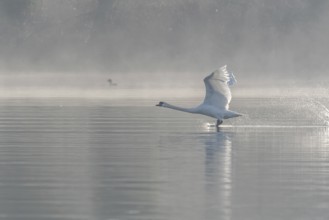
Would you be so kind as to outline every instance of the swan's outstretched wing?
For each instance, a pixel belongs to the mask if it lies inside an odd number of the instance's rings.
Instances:
[[[230,86],[234,85],[237,81],[233,73],[231,73],[233,72],[229,73],[229,81],[226,83]]]
[[[204,79],[204,81],[206,89],[206,95],[203,104],[208,105],[214,106],[218,109],[227,109],[229,108],[229,104],[231,100],[231,93],[229,87],[229,85],[230,81],[232,86],[236,81],[234,75],[230,76],[225,65],[212,73]]]

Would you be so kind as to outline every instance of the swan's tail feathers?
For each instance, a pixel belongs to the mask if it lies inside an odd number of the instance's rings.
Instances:
[[[244,114],[236,112],[234,112],[234,117],[244,116]]]
[[[236,112],[232,111],[228,111],[228,114],[223,118],[226,119],[232,118],[236,117],[243,116],[243,114]]]
[[[155,105],[161,107],[164,105],[164,104],[165,103],[161,101],[157,104]]]
[[[245,114],[238,113],[237,112],[235,117],[245,116]]]

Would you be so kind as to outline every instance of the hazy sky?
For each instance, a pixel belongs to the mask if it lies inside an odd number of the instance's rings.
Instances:
[[[59,84],[80,87],[105,88],[103,81],[110,77],[115,78],[128,87],[149,85],[157,81],[169,84],[177,84],[176,76],[187,85],[196,83],[212,70],[224,64],[228,64],[230,69],[237,73],[238,78],[245,85],[260,81],[291,81],[305,84],[310,80],[317,85],[328,81],[328,62],[329,48],[327,42],[329,38],[328,14],[329,2],[325,0],[205,0],[201,1],[195,0],[74,0],[0,0],[0,39],[1,51],[0,56],[1,84],[3,88],[13,86],[50,86]]]

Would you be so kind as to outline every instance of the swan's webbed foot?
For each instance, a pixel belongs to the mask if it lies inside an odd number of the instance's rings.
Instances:
[[[216,124],[216,128],[217,127],[223,123],[223,121],[218,119]]]

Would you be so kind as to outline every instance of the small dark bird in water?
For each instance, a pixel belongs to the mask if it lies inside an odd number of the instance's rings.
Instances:
[[[117,86],[117,83],[113,83],[112,79],[108,79],[109,86]]]

